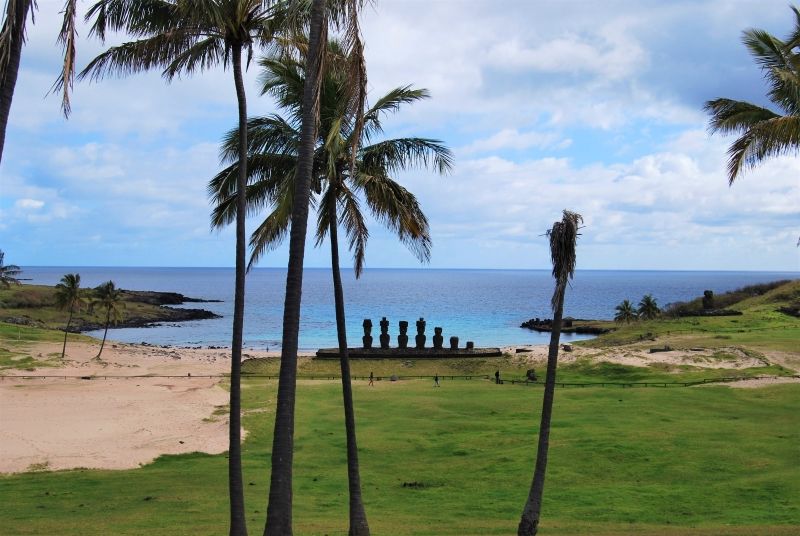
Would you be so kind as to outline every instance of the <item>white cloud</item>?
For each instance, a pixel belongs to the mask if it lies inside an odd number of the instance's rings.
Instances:
[[[41,209],[45,205],[44,201],[33,199],[26,198],[22,199],[18,199],[14,204],[15,208],[26,210],[36,210]]]

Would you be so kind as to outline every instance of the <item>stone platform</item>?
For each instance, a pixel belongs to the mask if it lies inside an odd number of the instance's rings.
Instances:
[[[349,348],[349,358],[354,359],[431,359],[454,358],[475,358],[498,357],[502,355],[500,348],[474,348],[470,349],[464,348],[453,349],[447,348],[436,349],[432,348],[408,348],[404,349],[398,348],[372,348],[368,349],[362,348]],[[339,359],[339,348],[318,349],[315,357],[323,359]]]

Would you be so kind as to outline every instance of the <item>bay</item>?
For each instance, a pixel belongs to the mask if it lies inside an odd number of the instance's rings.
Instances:
[[[468,340],[479,346],[496,346],[549,343],[549,336],[520,328],[520,323],[533,317],[551,317],[549,305],[554,283],[549,270],[389,269],[367,269],[358,281],[349,269],[342,273],[348,323],[348,342],[351,347],[361,345],[363,319],[371,318],[376,345],[381,316],[389,319],[393,347],[396,343],[397,321],[408,320],[411,341],[415,333],[414,322],[421,317],[425,317],[429,344],[435,326],[442,327],[446,342],[452,335],[459,336],[461,346]],[[24,267],[22,277],[35,284],[55,285],[65,273],[80,273],[83,287],[94,287],[110,279],[124,289],[178,292],[189,297],[223,301],[218,303],[186,304],[190,308],[202,307],[218,314],[224,318],[162,325],[148,328],[110,329],[108,338],[119,341],[181,346],[230,346],[234,270],[230,268],[106,267]],[[660,305],[692,299],[709,290],[720,293],[752,284],[800,277],[800,272],[666,271],[579,270],[567,291],[564,315],[590,319],[612,319],[616,305],[626,298],[636,304],[644,294],[652,294]],[[248,276],[244,344],[246,348],[278,350],[280,345],[286,269],[256,267]],[[300,347],[305,350],[336,346],[337,341],[330,269],[309,267],[304,273]],[[576,340],[581,336],[563,335],[563,341]],[[101,331],[89,335],[102,336]]]

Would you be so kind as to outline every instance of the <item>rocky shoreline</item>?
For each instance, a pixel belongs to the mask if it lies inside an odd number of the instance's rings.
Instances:
[[[588,334],[593,335],[600,335],[612,331],[611,329],[603,327],[591,325],[589,320],[575,319],[567,317],[563,319],[561,331],[563,333]],[[534,318],[522,323],[520,327],[539,332],[548,332],[552,331],[552,319],[544,319]]]

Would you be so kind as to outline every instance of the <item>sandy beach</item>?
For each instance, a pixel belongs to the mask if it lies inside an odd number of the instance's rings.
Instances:
[[[229,350],[164,349],[159,347],[113,343],[107,344],[100,360],[93,359],[99,349],[96,344],[70,343],[64,367],[44,367],[29,371],[10,371],[0,379],[0,472],[86,468],[126,469],[149,463],[160,455],[199,451],[218,454],[227,450],[228,416],[215,414],[228,406],[228,392],[220,386],[219,375],[229,371]],[[59,343],[34,343],[29,350],[34,357],[60,353],[61,347]],[[252,352],[247,355],[277,355],[265,352]]]
[[[227,450],[227,391],[220,386],[221,375],[229,371],[229,349],[164,348],[151,345],[108,343],[100,360],[94,359],[98,344],[70,343],[67,356],[63,367],[43,367],[29,371],[13,370],[0,377],[0,472],[86,468],[126,469],[149,463],[160,455],[193,452],[220,453]],[[715,368],[721,367],[736,369],[759,366],[764,362],[733,349],[728,350],[735,358],[726,360],[713,359],[711,350],[697,351],[678,350],[651,354],[642,349],[623,348],[602,350],[574,347],[571,352],[560,352],[559,363],[588,359],[638,366],[660,363]],[[515,362],[543,368],[547,358],[547,346],[515,346],[502,348]],[[61,353],[59,343],[31,343],[29,354],[40,357]],[[797,380],[781,378],[731,383],[731,387],[753,387]],[[245,357],[277,357],[280,353],[246,350]],[[767,359],[780,363],[781,355],[777,353]]]

